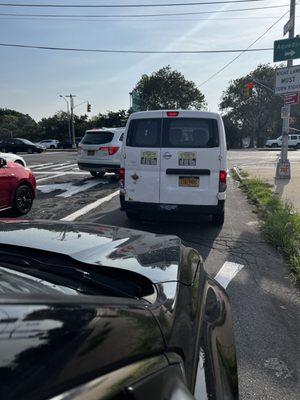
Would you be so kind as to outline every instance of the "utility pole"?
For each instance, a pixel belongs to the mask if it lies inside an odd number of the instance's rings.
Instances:
[[[63,95],[59,95],[59,97],[63,98],[65,101],[67,105],[68,121],[68,136],[70,141],[72,142],[71,127],[70,113],[69,104],[68,100]]]
[[[72,146],[75,150],[76,147],[75,132],[74,109],[74,99],[76,96],[71,94],[64,96],[70,98],[70,116],[71,130],[72,142]]]
[[[288,146],[289,126],[291,105],[285,105],[285,115],[283,115],[282,134],[282,142],[280,159],[277,163],[276,170],[276,179],[290,179],[291,173],[290,163],[288,159]],[[296,0],[290,0],[290,16],[291,26],[289,30],[289,39],[294,38],[295,27],[295,6]],[[287,67],[293,67],[293,59],[288,59],[287,62]]]

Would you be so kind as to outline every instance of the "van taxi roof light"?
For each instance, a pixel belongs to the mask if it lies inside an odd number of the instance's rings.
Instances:
[[[168,117],[177,117],[179,113],[178,111],[168,111],[167,114]]]

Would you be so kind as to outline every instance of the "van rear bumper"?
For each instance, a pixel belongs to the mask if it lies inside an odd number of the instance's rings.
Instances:
[[[138,202],[129,202],[124,200],[124,195],[120,194],[121,210],[126,211],[135,212],[140,215],[147,215],[163,213],[179,213],[209,215],[217,214],[221,214],[224,210],[225,200],[219,200],[217,205],[213,206],[209,205],[199,205],[165,204],[150,203]]]

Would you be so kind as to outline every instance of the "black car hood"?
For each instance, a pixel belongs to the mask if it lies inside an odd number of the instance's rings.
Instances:
[[[189,279],[180,275],[181,240],[175,236],[158,235],[130,229],[87,223],[74,223],[59,221],[46,221],[40,220],[36,221],[20,220],[0,220],[0,244],[22,247],[50,252],[67,256],[87,264],[108,266],[108,267],[125,269],[145,276],[155,283],[179,281],[186,284],[191,284]]]

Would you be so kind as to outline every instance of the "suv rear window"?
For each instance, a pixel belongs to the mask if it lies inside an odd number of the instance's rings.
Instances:
[[[164,130],[162,147],[175,148],[210,148],[219,146],[219,136],[218,132],[217,121],[212,119],[183,118],[164,119]]]
[[[99,144],[105,144],[111,142],[114,136],[115,135],[111,132],[101,131],[103,132],[86,132],[81,142],[81,144],[90,144],[90,145],[94,144],[98,145]]]
[[[127,136],[126,145],[134,147],[160,147],[160,139],[161,127],[162,119],[158,118],[153,118],[149,119],[140,119],[132,120],[129,127]]]

